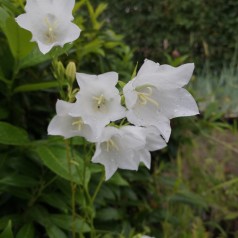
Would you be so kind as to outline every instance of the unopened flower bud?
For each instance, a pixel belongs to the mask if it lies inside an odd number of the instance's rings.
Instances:
[[[64,75],[65,69],[61,61],[58,61],[56,65],[57,69],[57,72],[59,76],[60,76]]]
[[[66,68],[66,69],[65,73],[71,84],[72,83],[73,83],[75,79],[76,75],[76,67],[75,63],[71,61],[72,62],[69,62]]]

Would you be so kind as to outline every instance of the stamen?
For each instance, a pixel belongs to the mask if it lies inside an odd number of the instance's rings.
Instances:
[[[111,150],[116,149],[118,152],[119,150],[119,148],[115,142],[111,139],[109,139],[106,143],[106,151],[109,152],[110,150],[111,148]]]
[[[72,123],[72,126],[76,126],[76,128],[80,131],[81,130],[84,123],[82,119],[80,118],[76,120]]]
[[[47,15],[44,20],[45,20],[45,24],[47,25],[48,29],[45,34],[47,43],[52,43],[56,41],[56,36],[55,31],[54,31],[57,25],[57,22],[53,19],[56,18],[52,15],[50,13],[48,17]]]
[[[97,108],[100,109],[102,105],[104,105],[106,101],[104,96],[102,93],[99,97],[95,97],[94,95],[93,99],[97,101]]]
[[[155,100],[151,98],[152,93],[153,91],[151,87],[146,87],[145,89],[149,90],[147,91],[149,92],[139,92],[137,91],[139,102],[140,104],[144,105],[148,104],[146,103],[149,102],[158,107],[159,107],[159,103]]]

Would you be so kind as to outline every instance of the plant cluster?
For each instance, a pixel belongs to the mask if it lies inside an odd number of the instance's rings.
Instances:
[[[69,238],[96,237],[100,238],[120,237],[135,238],[162,237],[191,238],[236,237],[237,201],[237,176],[235,167],[237,130],[236,123],[232,126],[221,120],[208,103],[204,107],[202,118],[171,118],[198,114],[197,105],[190,93],[183,88],[190,80],[195,66],[191,63],[176,67],[189,58],[185,55],[174,59],[167,53],[167,60],[172,66],[159,64],[146,59],[138,71],[133,62],[133,52],[129,46],[124,43],[124,37],[107,28],[111,20],[103,18],[103,14],[111,14],[123,1],[106,11],[107,4],[103,3],[93,6],[89,0],[28,0],[25,7],[23,0],[0,0],[0,94],[0,231],[0,238]],[[188,89],[203,98],[208,90],[200,91],[203,81],[198,78],[194,86]],[[230,133],[233,128],[231,144],[226,143],[223,133]],[[226,160],[213,161],[214,156],[226,156]],[[229,70],[231,76],[235,85],[235,71]],[[135,41],[133,47],[141,44]],[[53,110],[56,102],[56,116]],[[220,150],[216,152],[217,142]],[[221,86],[225,82],[221,78]],[[204,105],[200,98],[200,106]]]
[[[202,69],[205,61],[209,61],[213,69],[217,70],[222,67],[225,63],[230,61],[237,46],[238,39],[237,16],[238,1],[232,0],[226,2],[223,0],[212,1],[194,0],[188,1],[184,0],[180,1],[166,0],[159,1],[151,0],[145,1],[127,0],[123,0],[114,5],[113,1],[107,1],[111,10],[107,12],[106,16],[111,24],[125,33],[127,43],[131,46],[136,48],[136,59],[143,60],[144,57],[153,58],[160,61],[165,61],[169,55],[175,58],[186,55],[192,58],[198,68]]]

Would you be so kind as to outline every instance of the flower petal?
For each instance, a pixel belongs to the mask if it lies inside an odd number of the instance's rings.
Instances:
[[[57,100],[56,105],[56,111],[57,115],[61,116],[68,115],[69,112],[74,105],[74,103],[70,103],[62,100]]]
[[[161,90],[159,94],[157,94],[157,99],[160,105],[161,112],[169,118],[169,119],[177,117],[186,116],[190,116],[194,115],[199,114],[199,111],[196,103],[194,99],[190,93],[186,90],[182,88],[176,88],[178,89],[168,90]]]
[[[154,73],[157,73],[158,69],[159,69],[160,65],[159,63],[156,63],[150,60],[146,59],[145,59],[143,64],[139,70],[137,74],[137,76],[141,76]]]

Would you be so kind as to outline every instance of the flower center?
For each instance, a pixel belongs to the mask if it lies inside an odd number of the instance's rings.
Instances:
[[[119,148],[113,139],[109,139],[106,143],[106,150],[107,152],[115,150],[119,151]]]
[[[106,100],[103,94],[102,93],[99,97],[95,97],[95,96],[92,98],[96,101],[97,105],[97,109],[101,109],[101,107],[105,105],[106,101]]]
[[[80,131],[82,128],[82,127],[84,124],[83,120],[81,118],[77,118],[72,124],[72,126],[73,126],[78,130]]]
[[[159,103],[155,100],[152,98],[151,97],[153,92],[152,87],[147,86],[141,90],[141,88],[137,88],[135,89],[137,93],[139,102],[139,104],[146,105],[148,102],[158,107],[159,107]],[[140,90],[142,91],[139,91]]]
[[[57,22],[54,15],[50,14],[46,14],[48,15],[45,18],[45,23],[47,27],[47,29],[44,35],[45,37],[45,41],[49,44],[50,44],[56,41],[56,35],[55,30],[57,26]]]

